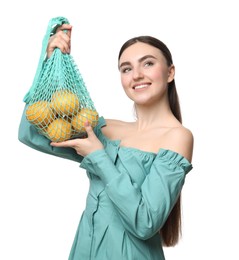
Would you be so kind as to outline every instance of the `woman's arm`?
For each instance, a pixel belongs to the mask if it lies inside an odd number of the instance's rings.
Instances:
[[[141,176],[142,167],[132,168],[133,161],[126,165],[125,158],[118,150],[118,157],[124,162],[125,172],[119,171],[90,126],[86,125],[85,127],[88,137],[84,139],[76,139],[59,143],[51,143],[56,147],[71,147],[75,149],[77,153],[85,157],[81,163],[81,167],[85,169],[90,173],[96,175],[102,180],[105,185],[105,189],[109,198],[114,205],[126,229],[133,234],[141,239],[148,239],[161,229],[177,200],[183,186],[186,174],[192,167],[191,163],[180,153],[167,149],[160,149],[151,166],[150,170],[141,186],[133,182],[130,176],[136,172]],[[181,151],[182,147],[178,144],[174,147]],[[189,149],[191,147],[185,142]],[[130,171],[134,171],[131,175]]]
[[[190,163],[184,157],[173,151],[161,149],[155,159],[152,165],[149,173],[140,187],[134,182],[133,184],[129,174],[119,171],[115,166],[112,161],[104,150],[99,150],[87,155],[81,163],[81,167],[101,178],[105,185],[107,194],[114,205],[125,227],[128,231],[141,239],[148,239],[161,229],[167,219],[170,212],[177,200],[183,186],[185,179],[186,173],[190,171],[192,167]]]

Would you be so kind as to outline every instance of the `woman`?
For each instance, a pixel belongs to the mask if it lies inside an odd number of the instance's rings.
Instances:
[[[193,134],[182,125],[180,110],[174,79],[175,69],[170,52],[163,42],[149,36],[142,36],[131,39],[124,44],[119,52],[118,63],[122,85],[126,94],[134,103],[137,118],[135,122],[124,122],[117,120],[107,120],[100,116],[98,125],[93,129],[87,122],[85,126],[88,136],[84,139],[76,139],[57,143],[51,142],[37,133],[34,127],[27,122],[24,112],[19,130],[19,140],[31,147],[40,151],[80,162],[80,167],[86,169],[90,182],[90,186],[85,209],[81,218],[70,254],[69,260],[107,259],[114,260],[157,260],[164,260],[163,246],[172,246],[177,243],[180,235],[180,194],[187,174],[192,168]],[[49,58],[56,47],[60,48],[63,53],[70,53],[71,25],[63,24],[50,39],[47,50],[47,54]],[[67,33],[62,32],[67,29]]]

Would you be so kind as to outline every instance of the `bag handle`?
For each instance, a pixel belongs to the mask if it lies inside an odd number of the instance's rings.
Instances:
[[[49,38],[56,33],[57,28],[63,24],[69,24],[69,21],[64,17],[60,16],[51,19],[48,24],[47,30],[42,42],[42,48],[41,53],[38,64],[33,83],[30,89],[24,97],[23,101],[27,103],[29,103],[32,95],[34,92],[38,80],[43,67],[46,56],[46,52],[48,43],[49,42]]]

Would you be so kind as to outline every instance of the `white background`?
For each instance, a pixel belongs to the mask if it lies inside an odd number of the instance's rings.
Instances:
[[[0,198],[0,260],[22,259],[27,260],[67,260],[78,223],[85,204],[88,182],[85,172],[76,163],[44,154],[31,149],[18,141],[18,128],[24,104],[22,99],[32,84],[41,50],[41,43],[50,19],[57,16],[67,17],[73,26],[72,39],[72,55],[76,61],[97,109],[106,118],[116,118],[124,120],[132,120],[132,104],[126,97],[121,87],[117,65],[117,57],[120,46],[129,38],[144,34],[156,36],[167,44],[172,53],[176,69],[176,82],[181,102],[184,124],[194,133],[195,143],[193,162],[194,168],[187,177],[183,192],[183,238],[177,247],[164,250],[167,260],[184,260],[239,259],[238,244],[238,197],[238,131],[238,67],[239,49],[238,27],[239,21],[236,0],[218,1],[209,0],[201,1],[179,0],[163,1],[143,0],[97,1],[45,1],[10,0],[1,5],[0,12],[1,22],[0,55],[1,75],[0,79],[1,93],[0,109],[1,113]]]

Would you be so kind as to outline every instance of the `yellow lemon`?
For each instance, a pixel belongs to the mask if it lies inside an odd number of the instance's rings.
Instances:
[[[48,137],[51,141],[58,142],[64,141],[70,139],[72,133],[71,128],[71,123],[68,122],[62,118],[59,118],[55,120],[47,127],[46,133]]]
[[[51,106],[58,115],[65,116],[70,116],[74,115],[78,112],[80,107],[80,103],[78,98],[77,95],[67,90],[59,90],[61,91],[56,91],[52,96]]]
[[[40,101],[36,102],[31,105],[29,105],[26,111],[26,116],[28,121],[31,123],[40,127],[43,127],[51,123],[54,119],[55,115],[50,106],[49,102],[45,101]]]
[[[86,108],[84,108],[80,110],[77,115],[73,117],[71,123],[73,127],[76,132],[82,133],[86,131],[84,125],[87,120],[91,126],[94,127],[97,125],[98,120],[99,116],[97,112],[94,110]]]

